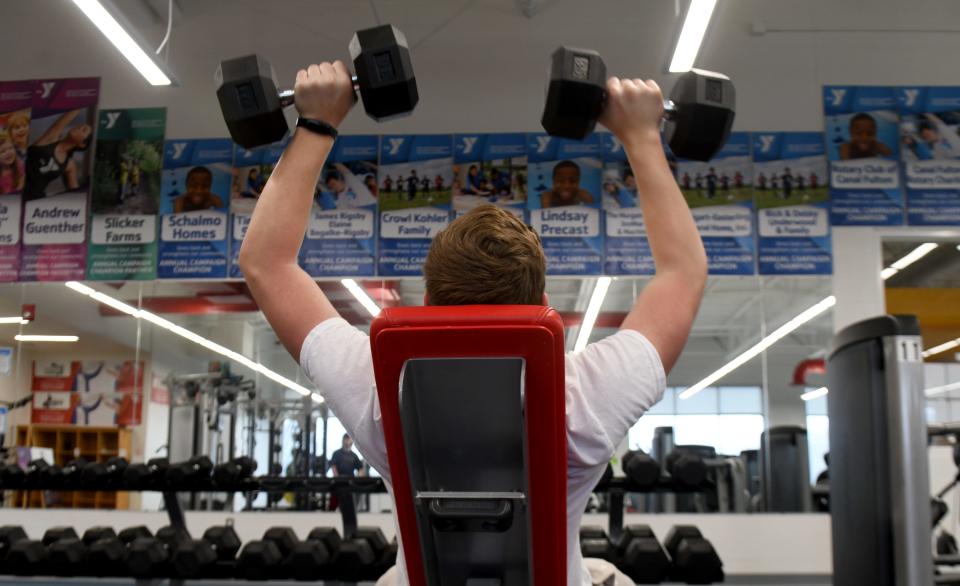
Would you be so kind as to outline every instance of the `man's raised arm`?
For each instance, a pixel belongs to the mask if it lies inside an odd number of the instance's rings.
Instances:
[[[659,130],[663,109],[663,98],[659,87],[651,80],[621,80],[612,77],[608,82],[608,101],[600,121],[622,142],[635,176],[645,225],[656,268],[655,275],[641,293],[620,328],[637,330],[649,339],[658,352],[666,372],[674,365],[685,344],[701,301],[707,277],[707,258],[701,239],[689,209],[670,171],[661,143]]]
[[[313,279],[298,266],[298,253],[308,224],[315,188],[324,163],[333,146],[332,138],[298,128],[260,195],[240,251],[239,259],[240,267],[256,301],[287,351],[298,361],[301,345],[312,328],[325,320],[339,315]],[[352,80],[343,64],[338,61],[332,64],[323,63],[298,71],[295,88],[295,103],[301,117],[324,121],[334,127],[338,127],[355,102]]]

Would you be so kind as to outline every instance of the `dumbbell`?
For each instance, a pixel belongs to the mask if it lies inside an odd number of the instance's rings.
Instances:
[[[172,552],[180,544],[190,540],[189,534],[182,530],[170,526],[166,526],[157,531],[156,535],[151,537],[137,537],[129,544],[126,564],[131,576],[135,578],[165,578],[171,573],[170,561]]]
[[[288,129],[282,109],[294,103],[293,90],[278,91],[272,66],[262,56],[250,55],[220,62],[215,74],[218,101],[230,134],[234,141],[248,149],[278,141],[284,137]],[[357,31],[350,42],[349,50],[356,73],[353,77],[354,91],[359,91],[366,113],[375,120],[380,121],[411,113],[417,104],[419,97],[406,39],[402,32],[389,24]]]
[[[124,477],[123,481],[126,488],[134,490],[139,489],[151,489],[162,488],[169,463],[166,458],[154,458],[144,463],[130,464],[124,472]]]
[[[111,457],[105,462],[93,462],[82,469],[82,484],[87,487],[100,488],[117,488],[122,482],[124,472],[128,465],[126,459],[119,457]]]
[[[661,469],[660,464],[641,450],[626,452],[623,457],[621,463],[622,470],[626,477],[641,488],[650,488],[656,485],[660,477]]]
[[[204,577],[229,577],[232,572],[232,563],[241,545],[239,537],[231,525],[209,527],[204,533],[201,540],[185,540],[178,543],[171,553],[171,564],[173,576],[182,579]]]
[[[693,584],[706,584],[724,581],[723,564],[711,543],[704,538],[697,527],[686,525],[677,525],[672,528],[668,534],[664,545],[672,561],[670,574],[671,580]]]
[[[256,470],[257,466],[257,462],[252,458],[244,456],[232,459],[228,462],[222,463],[218,465],[214,468],[213,475],[214,481],[218,488],[231,487],[251,477]]]
[[[25,472],[25,485],[31,487],[41,488],[45,489],[54,486],[59,480],[62,474],[62,470],[57,466],[49,464],[43,459],[35,459],[30,462]]]
[[[692,69],[680,76],[664,106],[665,111],[663,129],[665,141],[676,156],[699,161],[708,161],[722,148],[729,136],[735,114],[735,90],[729,78],[722,74],[696,69]],[[605,64],[597,51],[560,47],[552,55],[545,107],[541,122],[546,132],[554,136],[582,140],[592,132],[603,111],[607,97],[606,90],[607,73]]]
[[[706,481],[708,472],[707,466],[703,460],[698,454],[685,450],[681,447],[678,447],[669,453],[666,459],[666,467],[673,481],[680,486],[693,488],[701,485]]]
[[[143,525],[122,530],[118,536],[110,527],[95,527],[88,530],[84,533],[83,540],[87,546],[87,561],[88,575],[100,577],[115,577],[124,576],[128,554],[128,545],[138,538],[143,537],[152,537],[152,533]]]
[[[64,538],[51,543],[48,548],[47,562],[48,568],[43,572],[62,577],[70,577],[85,574],[88,548],[84,542],[76,538]]]
[[[6,556],[13,544],[19,541],[28,539],[27,535],[21,526],[7,525],[0,527],[0,560],[4,560]]]
[[[0,467],[0,488],[5,489],[13,489],[20,488],[23,484],[25,480],[25,471],[16,464],[7,464]]]
[[[619,542],[616,547],[618,561],[617,566],[636,583],[643,584],[657,584],[666,580],[670,569],[670,560],[650,527],[646,525],[629,525],[624,528]]]
[[[60,486],[66,488],[74,488],[82,485],[83,472],[90,464],[85,458],[77,458],[67,463],[62,469],[62,474],[60,478]]]
[[[614,548],[605,530],[598,526],[589,525],[580,527],[580,547],[582,556],[586,558],[598,558],[613,562],[614,560]]]
[[[48,573],[46,565],[48,553],[47,547],[42,541],[29,539],[24,537],[12,542],[4,560],[5,573],[20,576],[27,576]]]
[[[201,455],[193,457],[188,461],[173,465],[168,468],[165,475],[166,484],[168,488],[176,490],[205,487],[210,482],[213,465],[209,457]]]

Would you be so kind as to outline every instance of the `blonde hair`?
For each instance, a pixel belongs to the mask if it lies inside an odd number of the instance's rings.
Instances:
[[[23,111],[18,111],[11,114],[7,121],[6,127],[8,131],[13,125],[22,125],[29,128],[30,119],[27,113]],[[25,136],[23,150],[25,150],[27,140],[29,136]],[[10,133],[11,141],[12,139],[12,133]],[[14,146],[18,146],[15,142]]]
[[[15,191],[19,191],[22,189],[24,178],[20,172],[20,165],[18,165],[18,156],[15,151],[15,145],[11,135],[6,129],[0,131],[0,146],[9,142],[14,148],[14,162],[10,167]],[[0,164],[0,171],[2,171],[2,164]]]
[[[493,205],[483,204],[454,220],[433,239],[423,268],[428,302],[432,305],[498,304],[541,304],[545,286],[546,261],[539,236],[512,213]]]

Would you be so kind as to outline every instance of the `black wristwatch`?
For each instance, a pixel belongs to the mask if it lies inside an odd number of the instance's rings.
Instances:
[[[297,127],[304,128],[312,132],[325,136],[329,136],[335,140],[338,136],[338,131],[331,125],[321,120],[299,117],[297,121]]]

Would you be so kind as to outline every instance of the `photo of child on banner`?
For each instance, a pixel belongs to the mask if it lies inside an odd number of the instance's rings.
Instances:
[[[304,241],[299,252],[299,264],[311,276],[371,276],[375,275],[377,209],[380,192],[378,181],[378,159],[379,137],[375,135],[339,136],[327,160],[316,188],[314,203]]]
[[[13,82],[0,82],[0,282],[12,282],[18,279],[20,264],[20,234],[22,214],[22,193],[26,178],[26,158],[29,140],[29,132],[34,85],[33,81],[15,81]]]
[[[240,248],[256,204],[261,193],[275,166],[289,141],[284,141],[252,149],[245,149],[239,145],[234,145],[234,163],[230,197],[230,254],[229,277],[234,278],[243,278],[238,261]]]
[[[713,275],[755,275],[756,246],[754,236],[751,142],[749,133],[735,132],[729,136],[726,144],[712,160],[705,162],[678,159],[676,174],[678,183],[696,222],[707,252],[709,273]]]
[[[881,87],[825,86],[823,90],[826,150],[829,163],[832,225],[901,225],[904,219],[904,198],[900,187],[899,164],[900,127],[896,92],[893,88]]]
[[[520,216],[526,206],[527,184],[527,154],[526,136],[521,133],[500,134],[459,134],[454,136],[453,209],[458,215],[484,203],[491,203],[513,211]]]
[[[754,173],[754,199],[758,211],[759,257],[759,273],[767,275],[793,275],[832,274],[832,265],[829,217],[830,202],[823,134],[815,132],[753,133]]]
[[[380,222],[378,256],[378,274],[388,276],[419,276],[432,238],[450,222],[451,192],[453,177],[453,152],[452,135],[386,135],[381,138],[378,184],[382,188],[389,184],[392,191],[379,190]]]
[[[192,140],[166,140],[160,206],[161,220],[158,278],[223,278],[227,277],[228,249],[227,234],[228,212],[233,176],[233,143],[228,139],[196,139]]]
[[[22,263],[19,279],[26,281],[60,281],[84,279],[86,270],[86,235],[92,159],[91,147],[93,143],[100,81],[98,77],[35,81],[31,113],[23,191],[24,210]]]
[[[960,120],[960,87],[911,87],[897,89],[900,113],[901,152],[905,167],[908,224],[929,226],[944,225],[960,225]]]
[[[166,112],[164,108],[101,111],[100,115],[91,203],[91,228],[87,276],[92,280],[148,280],[156,277],[157,231]]]
[[[655,271],[652,253],[647,239],[642,210],[639,205],[636,181],[625,152],[619,140],[612,134],[602,133],[604,160],[602,183],[602,203],[605,219],[605,234],[604,275],[652,275]]]
[[[528,153],[528,194],[527,203],[531,224],[541,238],[547,259],[547,275],[595,275],[602,273],[603,237],[601,230],[601,178],[603,170],[600,134],[594,134],[581,141],[558,138],[540,133],[527,135]]]

